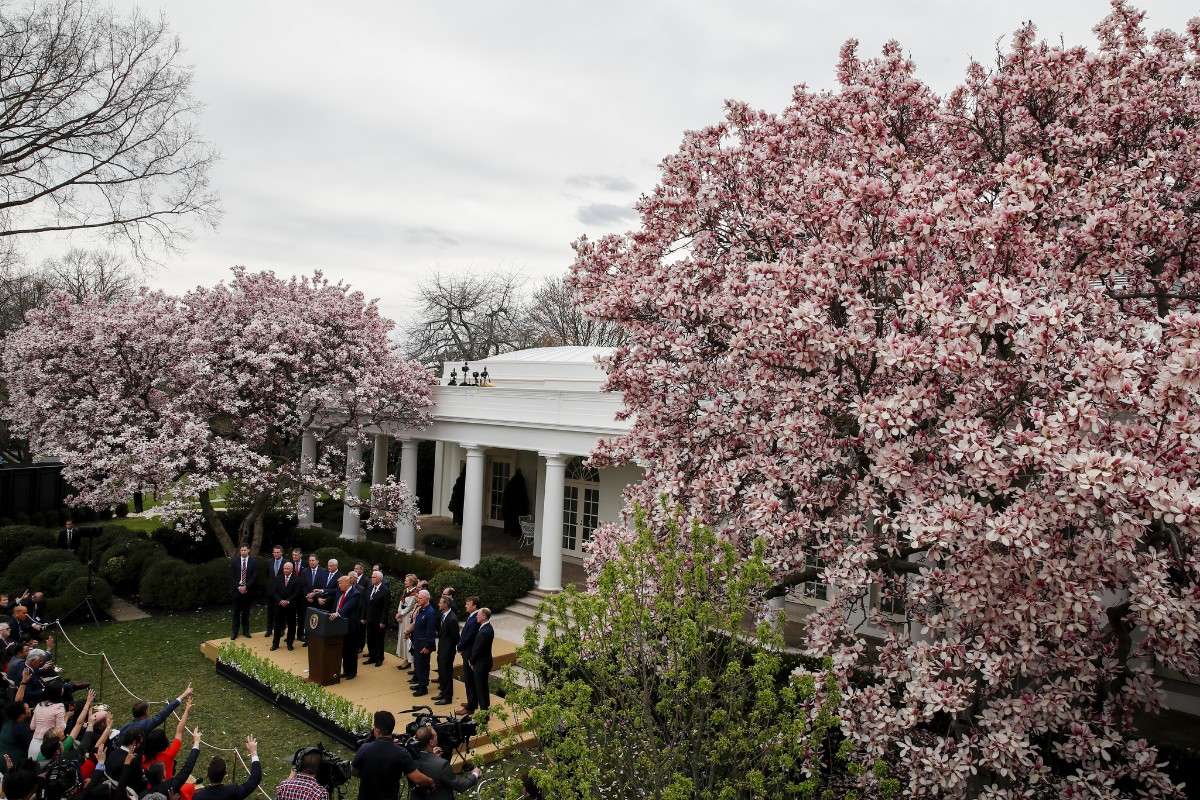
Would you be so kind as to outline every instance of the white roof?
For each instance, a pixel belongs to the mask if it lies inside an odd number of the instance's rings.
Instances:
[[[511,352],[468,363],[471,372],[482,372],[486,365],[491,383],[496,387],[538,388],[557,391],[564,390],[598,392],[607,375],[596,359],[614,352],[614,348],[598,347],[570,347],[535,348]],[[443,368],[442,385],[447,385],[452,370],[462,367],[462,362],[446,362]]]

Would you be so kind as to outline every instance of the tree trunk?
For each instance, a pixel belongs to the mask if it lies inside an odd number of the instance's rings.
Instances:
[[[263,518],[271,503],[271,495],[266,492],[256,497],[247,515],[243,520],[239,529],[239,536],[241,541],[250,543],[251,553],[255,554],[260,552],[265,529]]]
[[[230,558],[237,553],[238,547],[225,528],[219,516],[213,507],[208,491],[204,490],[199,493],[199,502],[205,519],[218,539],[226,555]]]

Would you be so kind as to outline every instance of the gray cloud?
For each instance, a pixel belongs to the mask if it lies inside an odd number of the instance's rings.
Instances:
[[[401,237],[407,244],[429,244],[451,246],[459,245],[459,241],[453,237],[431,226],[405,228],[401,233]]]
[[[631,208],[619,205],[603,203],[593,203],[579,208],[575,217],[582,223],[588,225],[604,226],[635,219],[638,215]]]
[[[606,191],[621,192],[626,193],[634,191],[637,187],[632,181],[622,176],[598,175],[574,175],[567,178],[568,185],[581,188],[594,188]]]

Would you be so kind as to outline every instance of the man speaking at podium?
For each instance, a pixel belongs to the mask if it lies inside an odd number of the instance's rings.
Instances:
[[[338,592],[333,611],[328,618],[332,620],[344,618],[348,625],[347,633],[343,639],[342,666],[342,677],[347,680],[354,679],[357,675],[358,664],[357,660],[356,637],[359,621],[359,610],[360,594],[349,577],[344,575],[338,579]]]

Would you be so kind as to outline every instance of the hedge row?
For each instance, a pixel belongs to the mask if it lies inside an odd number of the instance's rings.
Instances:
[[[211,534],[199,541],[164,526],[149,534],[109,525],[90,544],[94,566],[93,595],[102,608],[109,609],[113,592],[135,596],[143,607],[182,610],[228,603],[228,560]],[[430,580],[435,596],[447,585],[453,585],[459,598],[476,595],[496,613],[534,587],[533,572],[512,557],[490,556],[468,571],[457,569],[452,563],[412,553],[402,553],[383,543],[347,540],[322,529],[300,529],[288,525],[285,518],[273,518],[266,527],[265,556],[261,557],[256,592],[261,598],[267,590],[269,549],[274,544],[299,548],[306,554],[315,553],[323,565],[332,557],[346,570],[356,563],[381,564],[385,573],[397,579],[409,572]],[[18,594],[26,588],[47,593],[49,614],[56,617],[75,607],[86,594],[86,544],[77,555],[55,548],[56,532],[26,526],[0,527],[0,564],[7,564],[0,582],[0,591]],[[228,520],[229,527],[236,527],[237,519]]]
[[[0,590],[12,596],[20,595],[27,589],[32,592],[44,592],[47,598],[47,614],[51,619],[63,618],[82,603],[88,593],[87,567],[81,559],[71,552],[55,548],[56,536],[54,532],[28,526],[7,526],[0,529],[0,562],[6,565],[0,581]],[[94,603],[102,610],[111,609],[113,593],[105,579],[98,574],[93,576],[91,591]]]

